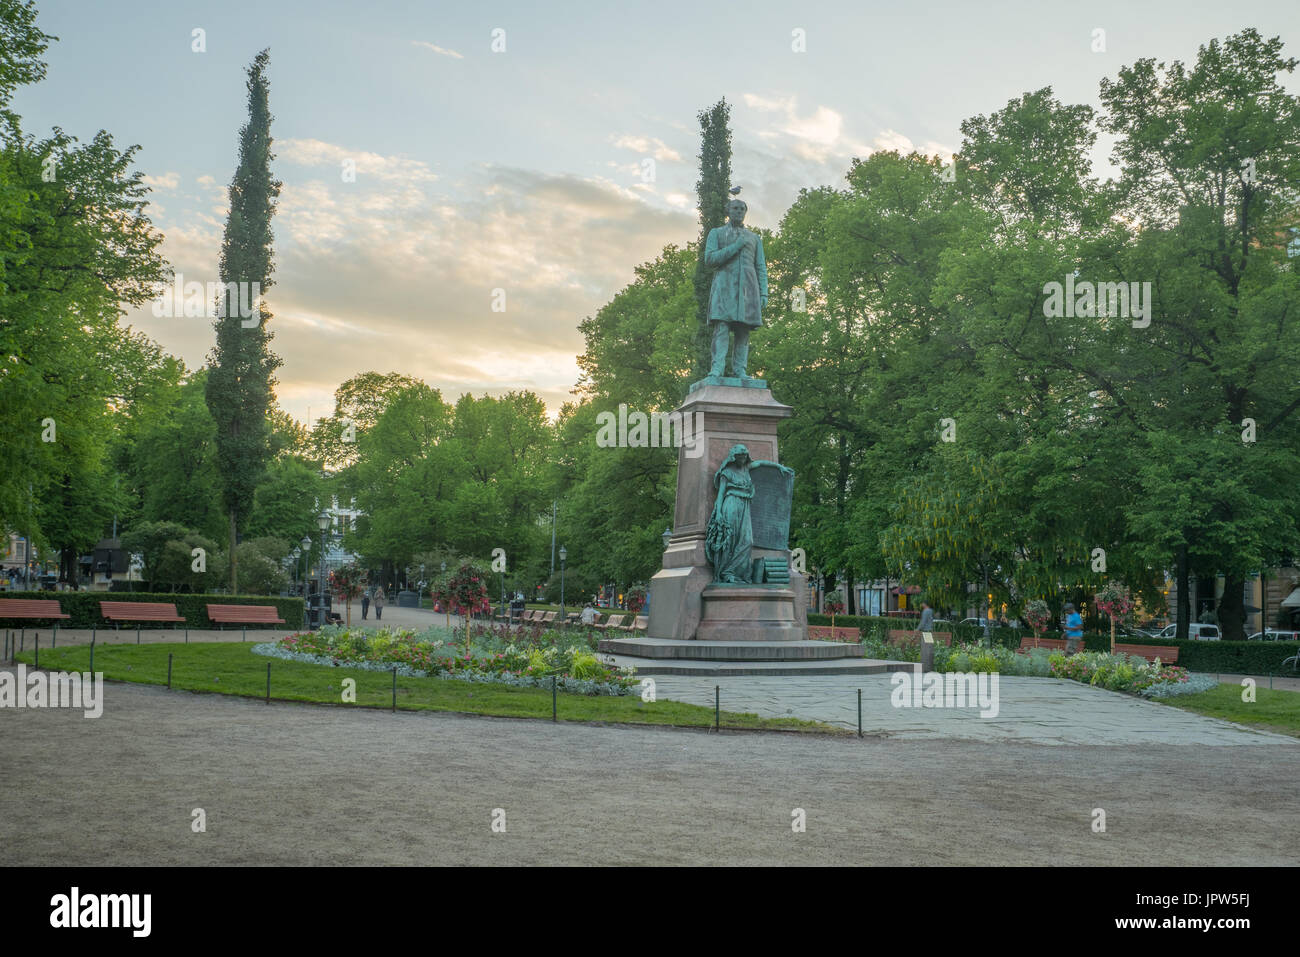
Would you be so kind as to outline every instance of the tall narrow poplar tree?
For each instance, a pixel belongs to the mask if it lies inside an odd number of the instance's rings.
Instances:
[[[216,443],[223,502],[229,516],[230,579],[232,592],[237,590],[236,547],[253,505],[255,488],[270,458],[268,413],[272,398],[273,372],[282,363],[269,349],[271,334],[266,330],[270,315],[257,297],[272,285],[273,259],[271,222],[281,185],[270,173],[271,141],[266,68],[270,53],[264,49],[254,60],[247,79],[249,119],[241,131],[238,167],[229,190],[230,204],[218,271],[223,288],[215,322],[216,344],[210,355],[205,399],[217,426]]]
[[[697,263],[694,280],[698,322],[695,379],[701,378],[708,373],[710,361],[710,337],[708,327],[708,304],[713,270],[706,266],[703,258],[709,231],[724,224],[731,178],[731,135],[728,125],[730,109],[724,98],[709,109],[698,114],[701,129],[700,176],[697,182],[697,197],[700,226]]]

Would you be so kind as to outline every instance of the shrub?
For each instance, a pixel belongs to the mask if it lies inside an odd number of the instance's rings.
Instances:
[[[63,628],[112,628],[112,623],[104,621],[100,613],[100,601],[154,602],[174,604],[178,612],[186,621],[175,623],[175,627],[210,629],[215,627],[207,617],[206,604],[271,605],[277,609],[277,616],[285,620],[286,625],[274,627],[302,628],[305,620],[305,604],[302,598],[190,593],[126,592],[5,592],[2,598],[58,600],[63,612],[70,615],[69,619],[57,622]],[[28,628],[53,626],[53,620],[23,622]]]

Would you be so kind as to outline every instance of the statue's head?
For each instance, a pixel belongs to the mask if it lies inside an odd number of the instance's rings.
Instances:
[[[713,482],[716,488],[722,475],[729,467],[736,466],[747,468],[750,461],[748,450],[744,444],[737,444],[731,448],[726,458],[719,466],[714,475]]]
[[[731,224],[738,227],[743,225],[744,219],[747,212],[747,204],[743,201],[737,198],[732,198],[727,205],[727,210],[728,218]]]

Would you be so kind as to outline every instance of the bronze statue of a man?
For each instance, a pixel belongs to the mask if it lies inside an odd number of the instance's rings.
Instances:
[[[724,373],[729,343],[729,333],[734,333],[734,348],[731,365],[733,377],[746,378],[749,333],[751,329],[762,325],[761,312],[768,302],[768,282],[761,236],[743,225],[747,204],[737,198],[728,203],[728,224],[712,229],[708,234],[704,256],[706,265],[714,268],[709,300],[708,317],[712,332],[711,363],[710,376],[721,377]]]

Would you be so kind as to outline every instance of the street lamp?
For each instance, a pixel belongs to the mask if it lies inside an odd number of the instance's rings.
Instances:
[[[561,567],[561,610],[560,621],[562,625],[566,622],[565,607],[565,593],[564,589],[565,579],[565,563],[567,556],[567,549],[562,545],[559,550],[559,555]]]
[[[328,530],[331,523],[328,511],[322,510],[317,517],[317,523],[321,538],[321,554],[319,564],[319,587],[321,620],[325,621],[326,608],[325,604],[326,588],[326,550],[328,546]]]
[[[444,593],[444,609],[446,616],[446,626],[448,631],[450,631],[449,612],[449,596]],[[445,590],[446,580],[447,564],[444,560],[441,564],[442,580]]]
[[[672,532],[670,528],[666,528],[664,533],[662,535],[662,539],[665,552],[669,546],[671,540]]]

